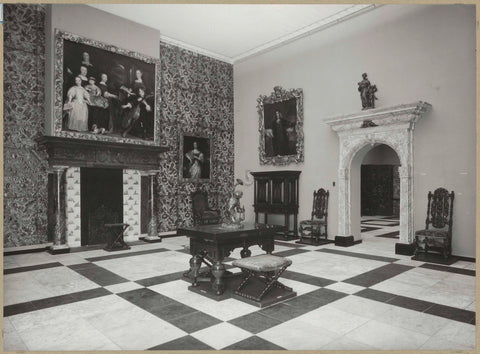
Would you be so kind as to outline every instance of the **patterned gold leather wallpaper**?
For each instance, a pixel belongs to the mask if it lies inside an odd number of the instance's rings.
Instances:
[[[4,11],[4,206],[4,247],[47,243],[47,169],[46,154],[38,150],[33,139],[44,132],[45,30],[45,5],[6,4]],[[160,86],[162,105],[160,121],[162,143],[172,149],[163,155],[157,186],[157,203],[160,232],[174,230],[178,226],[192,223],[190,193],[197,189],[195,183],[179,183],[179,137],[181,133],[206,134],[213,138],[211,182],[199,185],[209,192],[210,206],[220,208],[224,214],[234,180],[233,103],[233,69],[232,65],[167,44],[160,43],[162,78]]]
[[[8,247],[43,243],[47,242],[47,169],[46,154],[37,149],[34,138],[43,133],[45,117],[44,103],[45,59],[45,5],[4,5],[4,12],[4,203],[4,246]]]

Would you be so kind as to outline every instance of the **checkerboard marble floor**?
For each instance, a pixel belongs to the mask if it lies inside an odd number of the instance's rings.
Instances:
[[[236,299],[228,299],[218,302],[188,290],[188,283],[181,279],[189,260],[187,237],[164,238],[161,243],[149,244],[135,243],[130,250],[110,253],[100,250],[81,251],[60,255],[51,255],[47,252],[4,256],[4,351],[135,350],[200,350],[207,349],[244,350],[288,350],[443,349],[450,350],[475,349],[475,263],[459,261],[448,267],[414,261],[408,256],[395,255],[393,248],[398,236],[398,220],[384,217],[368,217],[362,221],[363,243],[345,249],[331,244],[319,246],[301,245],[291,241],[276,241],[274,253],[290,258],[294,264],[284,273],[283,283],[294,288],[298,297],[261,309]],[[259,248],[251,248],[253,255],[263,253]],[[240,258],[238,249],[229,258]]]

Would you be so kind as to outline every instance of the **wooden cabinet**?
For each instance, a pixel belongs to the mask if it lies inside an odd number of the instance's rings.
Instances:
[[[285,170],[283,171],[255,172],[251,172],[254,178],[254,200],[255,222],[258,222],[259,213],[264,213],[264,222],[268,224],[268,214],[283,214],[285,218],[285,225],[288,230],[285,235],[288,239],[289,236],[297,237],[297,224],[299,201],[299,176],[302,171]],[[293,230],[290,230],[290,216],[293,215],[294,222],[293,226]]]

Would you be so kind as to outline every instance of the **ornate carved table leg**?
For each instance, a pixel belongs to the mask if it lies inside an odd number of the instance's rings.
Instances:
[[[225,283],[223,277],[223,276],[225,272],[225,266],[220,262],[222,261],[217,261],[213,264],[212,269],[212,274],[215,278],[213,283],[212,284],[212,289],[215,291],[216,295],[220,295],[224,293],[225,287]]]
[[[199,271],[201,266],[202,261],[202,257],[198,255],[194,255],[190,260],[190,276],[192,280],[192,286],[196,287],[198,284],[197,279],[199,275]]]

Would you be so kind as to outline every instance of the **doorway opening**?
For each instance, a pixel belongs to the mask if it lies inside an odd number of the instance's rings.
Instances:
[[[364,242],[373,237],[381,237],[385,239],[392,239],[397,242],[399,238],[400,190],[400,183],[399,170],[401,163],[396,151],[386,144],[365,145],[355,156],[352,162],[352,222],[352,228],[357,230]],[[391,242],[384,240],[386,244]]]
[[[114,223],[121,223],[123,219],[123,169],[89,168],[81,168],[80,172],[81,202],[81,246],[100,244],[104,244],[107,239],[107,234],[109,230],[105,228],[105,224]]]

